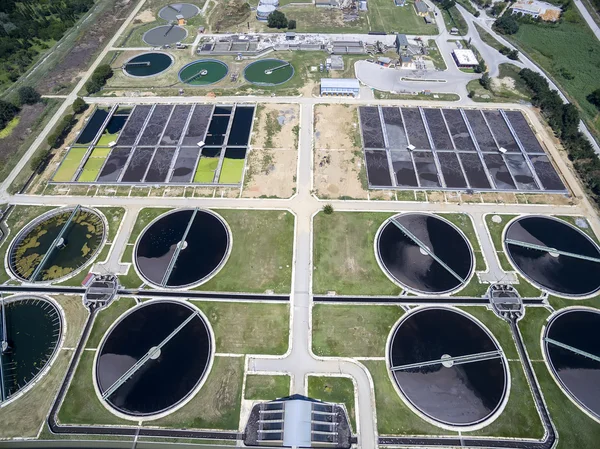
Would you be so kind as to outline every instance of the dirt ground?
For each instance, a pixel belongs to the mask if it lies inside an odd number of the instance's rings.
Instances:
[[[102,14],[93,21],[102,26],[92,26],[86,29],[79,39],[77,43],[61,62],[42,79],[40,83],[36,86],[37,90],[44,94],[48,94],[53,93],[60,89],[61,85],[69,84],[79,78],[89,65],[91,59],[99,50],[105,46],[107,41],[113,36],[137,2],[130,0],[112,0],[113,6],[109,8]]]
[[[32,132],[32,127],[45,108],[47,106],[42,103],[40,103],[33,105],[24,105],[19,115],[20,119],[19,124],[14,129],[10,135],[0,140],[0,164],[6,161],[10,155],[18,149],[25,140]]]
[[[152,10],[148,9],[142,11],[135,17],[134,22],[135,23],[149,23],[155,21],[156,19]]]
[[[322,198],[332,198],[347,197],[364,199],[368,197],[368,192],[363,187],[360,177],[362,171],[364,177],[364,161],[358,137],[358,123],[356,107],[343,105],[316,105],[315,110],[315,144],[314,167],[314,187],[318,196]],[[383,199],[388,199],[385,192],[373,192],[374,195]]]
[[[257,111],[251,141],[251,148],[248,158],[245,185],[242,193],[242,197],[259,197],[263,196],[283,198],[290,198],[295,193],[297,165],[297,132],[299,124],[299,105],[289,105],[269,104],[263,105]]]

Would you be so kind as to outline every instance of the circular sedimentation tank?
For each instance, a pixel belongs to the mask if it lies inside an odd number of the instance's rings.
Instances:
[[[264,21],[268,20],[268,16],[272,13],[277,9],[275,6],[271,5],[260,4],[257,8],[256,11],[256,15],[258,20],[260,20]]]
[[[438,216],[419,213],[407,213],[394,216],[382,224],[375,239],[375,251],[378,262],[390,279],[405,288],[416,292],[428,294],[441,294],[453,291],[466,284],[474,269],[474,258],[472,249],[465,235],[453,224]]]
[[[187,36],[187,31],[182,27],[174,25],[162,25],[149,30],[143,36],[143,41],[152,46],[160,46],[173,44],[184,40]]]
[[[168,69],[174,62],[173,57],[165,53],[159,52],[149,52],[133,57],[126,62],[123,67],[124,74],[134,77],[149,77],[158,75]]]
[[[499,345],[490,332],[466,313],[450,308],[429,307],[417,309],[404,316],[393,331],[389,341],[388,354],[388,366],[402,397],[419,412],[443,427],[460,428],[472,428],[485,426],[498,414],[506,401],[508,389],[508,366]]]
[[[286,82],[294,76],[294,67],[288,62],[277,59],[264,59],[253,62],[244,69],[244,77],[248,82],[259,85],[272,86],[282,84]]]
[[[182,209],[162,215],[152,222],[143,232],[138,241],[134,252],[136,269],[151,285],[170,288],[186,288],[204,282],[214,275],[224,264],[231,248],[231,237],[230,232],[224,220],[212,211],[202,210]]]
[[[12,243],[8,253],[8,264],[11,271],[19,280],[27,282],[47,282],[61,280],[79,271],[93,259],[100,249],[105,238],[106,226],[102,216],[94,210],[82,207],[76,208],[69,207],[52,210],[35,219],[20,231]]]
[[[216,59],[203,59],[188,64],[181,69],[179,73],[179,80],[183,83],[194,86],[202,86],[216,83],[225,78],[228,72],[228,65]]]
[[[196,16],[200,13],[200,9],[195,5],[188,3],[173,3],[162,8],[159,12],[159,17],[165,20],[170,21],[178,21],[178,16],[182,16],[185,19],[189,19]]]
[[[504,237],[505,251],[513,264],[529,281],[542,288],[558,295],[575,297],[591,295],[600,290],[600,249],[596,243],[583,232],[563,220],[546,216],[527,216],[515,219],[506,229]]]
[[[2,365],[4,383],[0,385],[3,391],[0,400],[8,401],[32,383],[38,379],[57,353],[63,335],[63,319],[58,307],[53,301],[42,297],[32,296],[15,296],[3,300],[4,304],[0,311],[1,322],[6,323],[6,340],[2,342],[2,347],[0,351],[0,361]]]
[[[597,336],[600,325],[600,311],[586,308],[568,308],[557,313],[550,319],[545,329],[542,345],[548,367],[555,379],[571,399],[590,414],[595,420],[600,420],[600,391],[598,387],[600,383],[600,340]]]
[[[126,312],[109,330],[100,344],[95,361],[94,379],[98,395],[118,414],[124,417],[153,418],[180,407],[198,391],[210,368],[214,344],[212,334],[206,319],[194,305],[179,301],[160,300],[147,302]]]

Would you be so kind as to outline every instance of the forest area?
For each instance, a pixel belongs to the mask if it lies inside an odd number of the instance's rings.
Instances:
[[[1,0],[0,5],[0,93],[27,71],[40,55],[62,37],[68,29],[72,27],[80,17],[88,11],[94,5],[94,0]]]

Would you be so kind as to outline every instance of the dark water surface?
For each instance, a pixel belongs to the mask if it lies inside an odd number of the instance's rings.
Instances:
[[[97,109],[92,116],[88,121],[84,129],[79,136],[75,144],[88,144],[92,142],[94,138],[97,134],[105,120],[108,116],[108,111],[101,109]]]
[[[445,367],[440,363],[392,372],[399,387],[408,400],[423,413],[440,422],[458,426],[464,426],[483,421],[496,411],[500,405],[505,394],[507,374],[502,359],[485,360]],[[392,367],[441,359],[444,356],[454,357],[495,351],[499,349],[487,332],[474,321],[461,313],[449,309],[430,308],[420,310],[412,314],[398,326],[390,343],[390,363]]]

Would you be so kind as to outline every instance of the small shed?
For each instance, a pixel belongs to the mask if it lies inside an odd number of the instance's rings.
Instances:
[[[412,56],[408,55],[403,55],[400,57],[401,65],[403,68],[407,68],[411,67],[413,63],[413,59]]]
[[[406,35],[404,34],[397,34],[396,37],[396,48],[399,53],[402,51],[406,51],[408,49],[409,43]]]
[[[285,33],[285,36],[286,40],[295,40],[296,36],[296,34],[297,33],[288,31],[288,32]]]
[[[419,16],[424,17],[429,14],[428,13],[429,11],[428,7],[423,0],[415,0],[414,6],[416,12]]]
[[[405,6],[406,4],[406,0],[394,0],[394,4],[397,6]]]
[[[176,16],[177,24],[180,25],[186,25],[186,20],[184,16],[180,14],[177,14]]]

